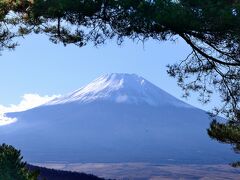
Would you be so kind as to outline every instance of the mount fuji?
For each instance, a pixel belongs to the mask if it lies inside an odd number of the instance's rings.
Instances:
[[[25,159],[30,162],[45,162],[50,161],[63,162],[138,162],[161,163],[190,163],[195,164],[208,163],[224,163],[236,160],[237,156],[233,152],[229,146],[221,144],[212,140],[208,137],[206,129],[209,127],[210,120],[206,112],[190,105],[172,96],[151,83],[142,77],[132,74],[119,74],[115,73],[101,76],[89,84],[65,96],[53,99],[47,103],[32,109],[21,112],[7,113],[6,117],[18,119],[15,123],[0,127],[0,143],[4,143],[11,144],[22,150]]]

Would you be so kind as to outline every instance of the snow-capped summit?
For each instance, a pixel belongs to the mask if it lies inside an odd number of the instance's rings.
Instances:
[[[119,103],[136,104],[146,104],[154,106],[165,105],[171,105],[178,106],[191,107],[191,106],[179,100],[157,87],[147,80],[140,76],[134,74],[116,73],[109,74],[103,75],[99,77],[87,85],[67,95],[53,100],[44,105],[52,105],[68,103],[72,102],[76,102],[81,104],[84,103],[88,103],[96,101],[106,101]]]

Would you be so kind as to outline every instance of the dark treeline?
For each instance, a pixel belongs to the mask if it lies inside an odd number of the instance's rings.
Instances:
[[[96,176],[88,174],[66,171],[51,169],[31,165],[27,165],[29,170],[34,171],[38,171],[40,173],[38,179],[55,180],[105,180],[102,178],[100,178]]]

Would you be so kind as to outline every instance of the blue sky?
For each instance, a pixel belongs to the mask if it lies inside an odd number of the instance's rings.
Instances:
[[[56,45],[50,42],[47,36],[43,35],[31,35],[23,39],[19,39],[20,46],[13,51],[3,51],[0,57],[0,80],[1,84],[0,93],[0,104],[6,106],[19,103],[23,95],[30,93],[39,94],[40,96],[65,94],[77,89],[85,85],[102,74],[118,72],[130,73],[134,73],[142,76],[164,90],[177,97],[181,98],[182,93],[181,89],[177,86],[176,79],[170,78],[166,72],[166,65],[171,64],[185,58],[190,51],[189,47],[180,39],[175,42],[161,42],[150,40],[143,44],[140,42],[134,42],[127,40],[119,47],[115,41],[110,41],[96,48],[91,44],[81,48],[71,45],[65,47],[60,44]],[[191,104],[203,108],[194,95],[187,100],[183,99]],[[207,106],[204,109],[211,107]]]

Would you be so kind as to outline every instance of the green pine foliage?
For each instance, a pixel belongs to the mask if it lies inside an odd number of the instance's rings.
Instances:
[[[208,128],[208,134],[211,138],[216,140],[222,143],[230,144],[233,146],[233,150],[237,153],[239,154],[240,152],[240,124],[236,124],[235,122],[221,123],[220,123],[215,120],[211,123],[209,130]],[[240,167],[240,161],[236,162],[230,164],[234,167]]]
[[[26,162],[23,162],[20,150],[17,150],[12,146],[4,144],[3,143],[0,147],[0,180],[37,180],[38,174],[38,172],[30,172],[26,166]]]

